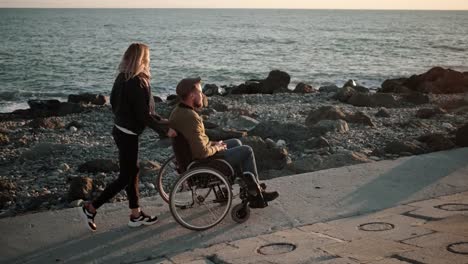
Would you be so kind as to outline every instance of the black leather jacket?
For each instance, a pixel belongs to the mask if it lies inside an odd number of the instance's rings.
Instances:
[[[139,77],[135,77],[126,81],[123,73],[120,73],[114,83],[111,94],[110,99],[112,110],[115,116],[114,120],[116,125],[123,127],[139,135],[142,133],[146,126],[148,126],[157,132],[161,136],[165,136],[168,126],[161,123],[161,117],[154,112],[155,106],[153,97],[151,93],[151,87],[145,85],[143,81]]]

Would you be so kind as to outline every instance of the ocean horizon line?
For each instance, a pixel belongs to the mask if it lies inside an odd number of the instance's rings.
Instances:
[[[233,8],[225,7],[227,8],[205,7],[165,7],[0,7],[0,9],[57,9],[78,10],[82,9],[113,10],[127,10],[146,10],[150,9],[167,10],[297,10],[304,11],[302,10],[333,11],[417,11],[415,12],[422,11],[422,12],[429,11],[434,11],[439,12],[448,11],[446,12],[468,11],[468,9],[371,9],[366,9],[358,8],[354,9],[344,8],[336,8],[332,9],[324,8]]]

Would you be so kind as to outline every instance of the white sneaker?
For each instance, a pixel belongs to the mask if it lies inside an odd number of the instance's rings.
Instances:
[[[94,216],[95,218],[96,213],[93,214],[86,209],[85,205],[83,205],[80,209],[80,213],[88,229],[89,229],[94,232],[95,230],[96,232],[97,227],[94,221]]]
[[[134,217],[131,215],[130,214],[130,219],[128,223],[128,226],[131,227],[138,227],[142,225],[151,225],[157,222],[158,221],[158,217],[156,216],[152,216],[145,214],[142,210],[140,213],[140,216],[136,217]]]

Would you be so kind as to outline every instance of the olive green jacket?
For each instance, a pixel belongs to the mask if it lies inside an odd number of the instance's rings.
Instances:
[[[182,134],[189,144],[192,155],[193,160],[203,159],[209,157],[213,155],[217,152],[214,146],[212,146],[210,141],[208,137],[205,133],[205,130],[202,119],[194,109],[180,102],[172,112],[169,119],[169,126],[177,131],[177,132]]]

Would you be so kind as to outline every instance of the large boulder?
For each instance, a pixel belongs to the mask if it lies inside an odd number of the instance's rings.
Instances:
[[[277,146],[272,140],[268,140],[264,141],[262,138],[254,136],[250,137],[241,138],[242,143],[249,146],[253,149],[257,163],[257,167],[259,171],[270,170],[280,170],[286,167],[291,162],[286,148]]]
[[[296,88],[292,91],[295,93],[313,93],[317,92],[317,89],[313,87],[312,86],[301,82],[302,83],[297,84]]]
[[[68,102],[72,103],[85,104],[100,105],[104,105],[108,103],[109,102],[109,98],[108,97],[101,94],[81,93],[83,94],[72,94],[68,96]]]
[[[262,93],[271,93],[269,94],[276,92],[289,92],[288,87],[291,78],[289,74],[283,71],[278,70],[274,70],[269,73],[269,74],[267,78],[263,81],[262,89]]]
[[[319,155],[313,155],[311,156],[303,157],[293,161],[292,162],[288,168],[290,170],[297,174],[302,173],[310,172],[320,170],[322,167],[323,160],[321,156]]]
[[[357,82],[355,80],[351,79],[350,79],[343,85],[343,89],[345,87],[353,87],[353,88],[358,86]]]
[[[305,124],[308,126],[312,126],[322,120],[337,120],[339,119],[344,120],[346,119],[346,115],[339,107],[333,106],[323,106],[318,109],[310,111],[306,119]]]
[[[331,146],[329,142],[326,138],[320,136],[320,137],[313,138],[306,141],[302,144],[303,147],[307,149],[326,148],[330,147]]]
[[[229,107],[225,104],[220,102],[211,102],[210,104],[210,108],[215,110],[219,112],[223,112],[228,111]]]
[[[376,126],[372,120],[371,117],[364,113],[364,112],[359,111],[352,114],[348,114],[346,117],[346,121],[350,122],[351,123],[363,124],[369,126],[374,127]]]
[[[119,167],[118,163],[113,160],[105,159],[94,159],[96,160],[91,160],[86,162],[79,166],[78,171],[81,172],[97,173],[100,172],[115,172],[119,171]]]
[[[333,98],[342,102],[347,102],[353,95],[357,93],[357,91],[353,88],[349,86],[346,86],[342,88],[333,96]]]
[[[161,97],[157,96],[153,96],[153,99],[155,103],[159,103],[163,102],[163,99]]]
[[[93,188],[93,181],[91,178],[87,177],[76,177],[71,180],[68,195],[68,201],[74,201],[80,199],[84,200],[88,200],[91,196]]]
[[[289,83],[291,78],[289,74],[283,71],[278,70],[274,70],[269,73],[267,78],[263,80],[250,80],[241,85],[227,88],[229,94],[255,94],[259,93],[266,94],[272,94],[278,92],[291,92],[288,88]]]
[[[374,127],[375,125],[370,117],[366,114],[360,111],[353,113],[344,112],[341,108],[334,106],[323,106],[318,109],[310,111],[305,121],[307,126],[312,127],[317,123],[322,120],[343,120],[352,123],[364,124],[370,126]]]
[[[66,102],[61,102],[57,100],[29,100],[28,103],[31,109],[23,111],[23,115],[34,117],[62,116],[75,113],[79,113],[85,110],[80,104]]]
[[[221,95],[220,88],[215,84],[205,84],[204,88],[203,89],[203,93],[207,96]]]
[[[431,152],[435,151],[439,151],[451,149],[455,147],[455,144],[448,138],[443,134],[426,134],[416,139],[419,141],[425,143]]]
[[[461,147],[468,147],[468,123],[458,129],[456,133],[456,144]]]
[[[398,154],[396,155],[408,153],[415,154],[421,154],[425,153],[425,149],[420,145],[422,144],[417,144],[416,142],[404,141],[393,141],[388,143],[384,149],[385,152],[391,154]]]
[[[326,85],[322,86],[319,88],[319,92],[324,93],[335,93],[339,91],[340,89],[339,87],[333,84],[329,84],[331,85]]]
[[[370,89],[363,86],[358,85],[358,86],[352,88],[356,91],[362,93],[370,93]]]
[[[394,107],[398,107],[400,104],[395,96],[391,94],[379,93],[371,94],[359,93],[355,93],[348,99],[347,103],[348,103],[355,106],[366,107],[385,107],[389,108]]]
[[[36,99],[32,100],[28,100],[27,102],[29,106],[32,111],[58,111],[60,107],[61,102],[58,100],[54,99],[48,100],[43,100]]]
[[[424,93],[446,94],[451,93],[461,93],[468,92],[468,72],[460,72],[450,69],[445,69],[441,67],[434,67],[427,72],[419,75],[414,75],[409,78],[405,78],[386,80],[382,85],[381,92],[408,92],[408,90]]]
[[[79,104],[66,102],[62,102],[58,111],[55,114],[54,112],[50,113],[50,115],[55,116],[63,116],[71,114],[80,113],[84,111],[86,109]]]
[[[249,135],[258,136],[265,139],[269,138],[277,140],[282,139],[288,141],[292,141],[305,140],[311,138],[310,129],[303,125],[294,123],[285,123],[277,121],[265,121],[258,124],[254,129],[249,132]]]
[[[173,101],[179,98],[178,97],[176,94],[170,94],[172,95],[168,95],[166,98],[166,101]]]
[[[442,115],[447,113],[444,109],[440,108],[422,108],[424,109],[419,109],[416,113],[416,117],[423,119],[428,119],[438,115]]]
[[[229,93],[232,94],[253,94],[262,93],[262,81],[260,80],[250,80],[242,84],[241,84],[238,86],[230,87],[229,89]]]
[[[409,88],[405,86],[405,82],[407,81],[407,78],[398,78],[396,79],[388,79],[383,82],[381,86],[381,89],[378,89],[378,92],[387,93],[408,93],[412,91]]]

